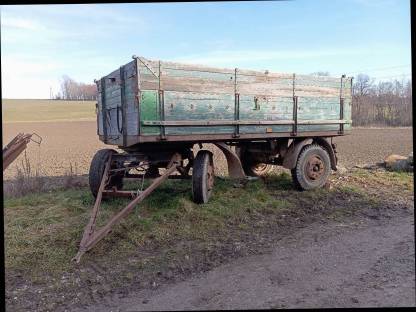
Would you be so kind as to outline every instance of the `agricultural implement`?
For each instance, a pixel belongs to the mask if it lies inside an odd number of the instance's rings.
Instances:
[[[42,140],[42,139],[39,135],[35,134],[37,133],[27,134],[20,133],[14,137],[3,149],[3,171],[26,149],[29,142],[32,141],[40,145]],[[33,139],[34,136],[38,140]]]
[[[149,60],[142,57],[132,56],[134,60],[96,81],[98,91],[97,116],[97,134],[100,140],[109,145],[117,146],[122,152],[111,149],[104,149],[97,152],[90,165],[89,182],[91,191],[96,200],[89,223],[85,229],[75,261],[79,262],[81,256],[110,232],[112,228],[166,179],[190,179],[192,183],[192,194],[194,202],[201,204],[208,202],[214,186],[214,165],[212,152],[203,148],[203,143],[212,143],[223,152],[227,161],[229,176],[235,180],[267,174],[274,165],[290,169],[295,187],[300,190],[307,190],[324,186],[331,170],[337,170],[336,144],[331,141],[335,137],[351,133],[351,103],[352,78],[344,75],[339,78],[264,72],[237,69],[226,69]],[[101,201],[108,197],[127,197],[133,200],[113,216],[101,229],[95,229]],[[123,190],[123,180],[140,180],[138,191]],[[145,179],[153,180],[147,188],[143,189]],[[195,153],[197,145],[200,149]]]

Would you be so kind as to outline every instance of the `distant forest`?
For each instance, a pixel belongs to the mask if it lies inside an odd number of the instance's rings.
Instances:
[[[353,84],[352,118],[353,126],[412,126],[412,87],[411,80],[406,80],[382,81],[377,83],[369,76],[365,74],[360,74],[354,77]],[[63,76],[61,84],[61,90],[55,97],[55,99],[73,100],[97,100],[97,89],[95,84],[91,84],[79,83],[67,76]],[[328,76],[329,72],[316,72],[311,75],[324,76]]]
[[[360,74],[353,81],[352,121],[354,126],[412,126],[412,87],[411,80],[400,80],[378,82],[377,85],[368,75]]]

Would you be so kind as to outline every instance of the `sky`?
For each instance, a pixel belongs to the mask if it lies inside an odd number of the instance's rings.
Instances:
[[[366,73],[378,80],[410,78],[411,70],[411,52],[410,7],[409,0],[296,0],[292,1],[273,1],[190,3],[158,3],[43,5],[1,5],[1,77],[3,98],[49,98],[51,89],[53,94],[59,93],[62,76],[67,75],[79,82],[90,83],[131,61],[132,54],[148,58],[230,68],[239,68],[277,72],[307,74],[319,71],[329,72],[331,76],[354,76],[360,73]]]

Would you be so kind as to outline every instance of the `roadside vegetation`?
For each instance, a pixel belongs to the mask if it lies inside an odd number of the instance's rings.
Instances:
[[[192,202],[189,181],[167,181],[151,195],[117,226],[111,234],[84,256],[83,262],[122,259],[147,245],[164,246],[183,240],[211,243],[230,235],[230,227],[249,233],[252,226],[257,227],[267,223],[267,219],[302,217],[315,211],[333,209],[333,213],[347,213],[345,203],[338,208],[334,206],[341,200],[350,197],[354,200],[346,206],[365,204],[377,205],[380,198],[374,198],[372,192],[378,188],[389,189],[386,194],[395,190],[401,192],[400,196],[404,195],[411,196],[413,192],[413,173],[381,172],[370,172],[363,170],[356,170],[352,175],[337,177],[333,175],[330,189],[322,189],[306,192],[299,192],[293,189],[290,175],[285,172],[241,185],[236,185],[230,180],[217,177],[212,199],[208,204],[197,205]],[[42,277],[45,272],[58,275],[73,269],[74,265],[69,261],[76,253],[83,230],[88,221],[94,199],[86,186],[77,188],[52,190],[40,193],[33,193],[17,198],[9,198],[5,200],[5,230],[6,272],[20,271],[35,279]],[[104,201],[102,207],[98,225],[102,225],[110,216],[127,204],[130,200],[117,198]]]

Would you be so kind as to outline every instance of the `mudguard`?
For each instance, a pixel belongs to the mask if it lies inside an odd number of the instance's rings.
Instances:
[[[299,140],[294,140],[290,146],[284,158],[282,166],[287,169],[291,169],[295,168],[298,157],[300,152],[304,146],[308,144],[315,143],[319,145],[327,151],[329,155],[331,163],[331,169],[337,172],[337,159],[334,150],[327,140],[323,138],[319,137],[312,138],[308,138]]]

